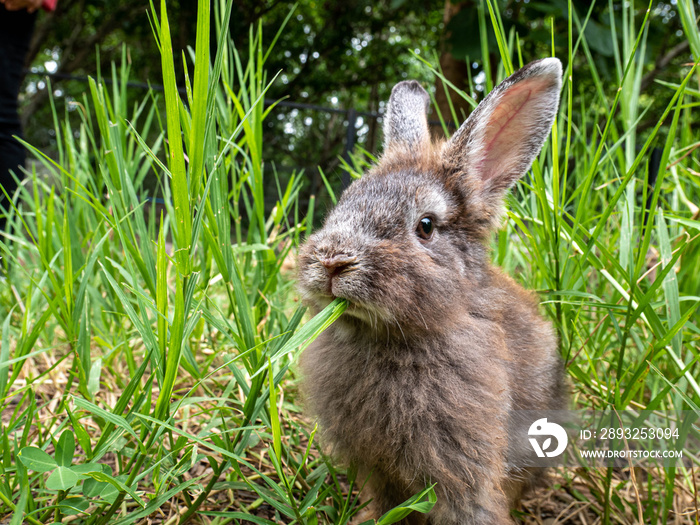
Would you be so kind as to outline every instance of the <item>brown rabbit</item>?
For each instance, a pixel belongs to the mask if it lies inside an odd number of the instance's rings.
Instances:
[[[510,76],[490,93],[449,141],[431,143],[426,115],[429,96],[416,81],[401,82],[394,87],[384,119],[385,151],[379,163],[347,189],[320,231],[311,236],[300,251],[299,286],[306,302],[318,311],[337,297],[348,300],[348,310],[303,353],[301,361],[303,388],[309,408],[318,416],[326,440],[335,455],[368,475],[377,517],[434,482],[438,503],[427,516],[413,513],[409,522],[443,524],[508,524],[510,505],[532,477],[522,444],[511,439],[515,411],[563,408],[565,401],[563,371],[551,325],[538,312],[538,299],[491,265],[487,245],[490,233],[501,224],[504,193],[528,170],[550,131],[558,106],[562,72],[559,60],[550,58],[533,62]]]

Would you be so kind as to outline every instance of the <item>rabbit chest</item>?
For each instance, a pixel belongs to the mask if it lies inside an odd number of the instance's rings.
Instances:
[[[452,337],[439,337],[414,341],[411,346],[406,342],[343,342],[331,328],[305,351],[301,361],[307,402],[319,417],[326,441],[337,455],[350,462],[401,470],[405,467],[419,472],[422,464],[431,462],[424,456],[438,454],[446,458],[464,458],[486,449],[493,450],[494,437],[503,435],[509,402],[508,376],[505,363],[500,358],[484,358],[483,352],[474,350],[485,343],[471,340],[470,334],[456,334]]]

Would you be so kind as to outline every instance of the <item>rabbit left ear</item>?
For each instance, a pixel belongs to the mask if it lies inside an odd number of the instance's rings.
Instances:
[[[514,73],[495,88],[478,106],[446,145],[443,152],[448,163],[463,172],[481,179],[487,189],[505,190],[514,184],[529,168],[541,149],[551,129],[558,108],[561,85],[562,69],[560,61],[554,57],[533,62]]]
[[[397,146],[412,151],[430,143],[430,139],[427,118],[427,110],[429,103],[429,95],[417,81],[402,81],[393,87],[384,119],[384,151]]]

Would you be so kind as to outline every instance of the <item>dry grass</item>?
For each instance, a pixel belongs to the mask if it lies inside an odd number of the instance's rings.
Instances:
[[[604,493],[606,469],[558,468],[550,469],[545,481],[522,499],[516,513],[519,522],[529,525],[596,525],[602,523],[603,507],[600,502]],[[70,372],[70,361],[62,358],[62,352],[56,351],[28,361],[22,372],[33,386],[38,411],[36,420],[41,430],[34,424],[29,430],[29,442],[37,445],[50,434],[54,434],[67,422],[55,411],[64,394]],[[213,515],[208,513],[239,511],[280,523],[285,523],[274,509],[240,481],[234,484],[223,482],[209,494],[193,523],[209,524]],[[617,506],[611,520],[615,523],[629,525],[643,523],[632,506],[637,502],[638,491],[643,492],[647,486],[664,486],[664,473],[658,469],[645,469],[637,467],[635,473],[636,480],[655,479],[655,483],[639,483],[635,491],[628,468],[614,470],[612,476],[613,492],[621,501],[630,503],[622,513]],[[694,469],[691,483],[695,490],[690,490],[685,482],[674,484],[673,508],[669,524],[680,525],[697,524],[700,517],[697,488],[700,484],[700,470]],[[179,493],[146,518],[136,521],[137,525],[176,525],[189,506],[183,493]],[[177,428],[196,435],[210,422],[212,402],[204,401],[185,409],[175,416]],[[298,455],[303,454],[309,441],[305,438],[295,444],[287,437],[294,432],[291,423],[310,430],[313,423],[291,404],[285,404],[282,411],[284,445]],[[255,465],[259,472],[276,481],[280,481],[267,453],[270,437],[268,432],[258,432],[258,444],[247,449],[244,459]],[[98,400],[108,406],[114,406],[122,391],[114,386],[127,371],[122,361],[117,360],[112,375],[103,376],[102,383],[106,388],[100,389]],[[182,476],[184,480],[196,479],[199,489],[206,484],[214,474],[207,460],[199,459]],[[209,392],[184,378],[177,385],[175,394],[188,392],[194,387],[190,395],[206,397]],[[24,408],[18,405],[18,396],[13,396],[2,412],[2,424],[7,425],[14,411]],[[101,427],[88,418],[85,423],[93,442],[98,442]],[[152,479],[146,478],[137,488],[142,496],[153,493]],[[108,452],[101,461],[118,471],[118,456]],[[240,469],[247,480],[255,484],[261,475],[244,466]],[[227,380],[226,375],[210,377],[209,386],[213,389]],[[296,386],[290,382],[284,387],[285,397],[296,398]],[[221,463],[225,458],[213,451],[201,451]],[[190,498],[195,499],[200,492],[196,489],[188,491]],[[84,459],[84,451],[78,449],[76,463]],[[309,488],[301,477],[297,482],[300,489]],[[319,450],[313,449],[311,462],[318,458]],[[42,381],[31,381],[40,374],[47,374]],[[55,451],[51,444],[45,449],[51,456]],[[78,517],[65,517],[63,523],[75,521]],[[661,498],[663,494],[650,494],[647,498]],[[20,379],[15,385],[20,389],[24,383]],[[27,432],[21,426],[15,433]],[[9,523],[8,515],[0,523]],[[136,510],[136,504],[132,502],[129,506]]]

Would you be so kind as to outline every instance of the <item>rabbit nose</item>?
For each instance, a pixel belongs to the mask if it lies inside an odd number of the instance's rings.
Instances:
[[[330,279],[338,275],[353,265],[357,261],[356,257],[350,256],[343,254],[340,254],[329,257],[320,256],[319,260],[324,267]]]

